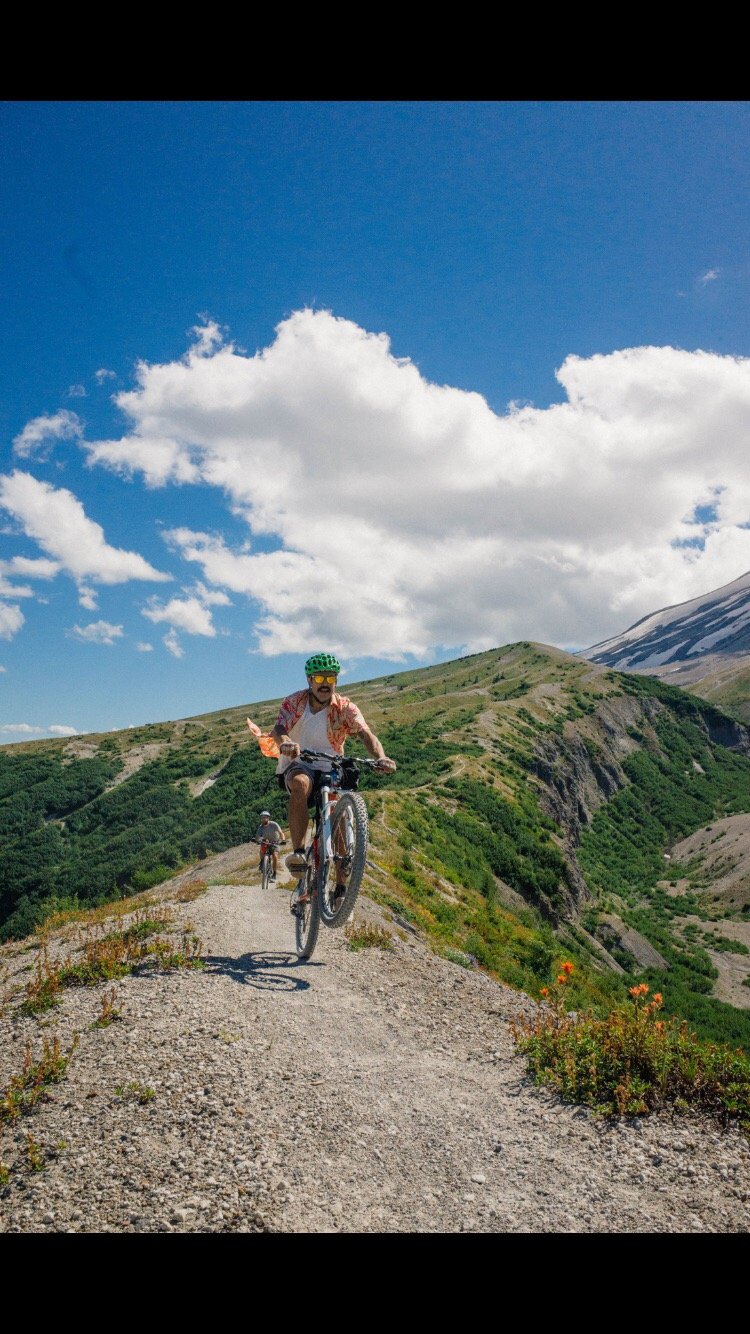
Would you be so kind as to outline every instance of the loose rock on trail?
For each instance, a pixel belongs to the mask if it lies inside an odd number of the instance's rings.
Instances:
[[[176,922],[191,921],[202,941],[203,970],[145,973],[89,989],[66,990],[60,1006],[38,1018],[20,1016],[18,995],[0,1008],[0,1089],[21,1066],[25,1043],[58,1034],[65,1050],[75,1031],[81,1035],[66,1076],[31,1114],[2,1125],[0,1159],[9,1171],[0,1192],[0,1230],[15,1232],[638,1232],[747,1231],[750,1226],[750,1147],[741,1134],[694,1118],[655,1117],[607,1123],[534,1087],[514,1049],[507,1022],[534,1002],[481,974],[437,957],[361,895],[355,916],[390,931],[393,949],[351,949],[343,932],[322,930],[315,956],[308,963],[296,961],[288,882],[259,889],[254,845],[242,845],[150,892],[165,905],[196,876],[219,881],[193,902],[173,904]],[[0,995],[29,980],[38,953],[25,942],[0,948]],[[114,987],[121,1018],[104,1029],[92,1029],[105,987]],[[30,1167],[29,1134],[45,1162],[39,1171]],[[58,932],[49,952],[70,950]]]

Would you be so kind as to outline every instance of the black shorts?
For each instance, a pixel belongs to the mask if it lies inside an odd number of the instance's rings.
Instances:
[[[288,793],[287,778],[297,773],[303,773],[312,779],[312,788],[308,798],[308,807],[314,807],[317,794],[323,785],[331,785],[331,772],[317,770],[311,765],[302,761],[294,761],[282,774],[277,775],[277,780],[281,789]]]

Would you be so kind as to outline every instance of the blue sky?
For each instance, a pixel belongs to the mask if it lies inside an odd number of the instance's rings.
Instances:
[[[0,741],[48,735],[51,726],[87,731],[185,715],[280,694],[298,684],[307,650],[337,648],[354,679],[519,638],[585,647],[653,610],[733,579],[750,566],[744,446],[749,418],[750,104],[741,103],[7,103],[0,108],[3,172],[0,223],[3,307],[0,401],[3,458],[0,521]]]

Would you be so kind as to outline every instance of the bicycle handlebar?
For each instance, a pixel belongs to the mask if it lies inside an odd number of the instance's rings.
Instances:
[[[347,757],[341,755],[328,753],[306,749],[301,749],[299,759],[309,759],[313,760],[322,759],[329,761],[339,766],[348,765],[355,765],[358,767],[366,767],[377,768],[381,762],[380,760],[370,759],[355,756]]]

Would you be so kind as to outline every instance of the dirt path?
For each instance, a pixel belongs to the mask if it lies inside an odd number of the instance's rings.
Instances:
[[[351,950],[341,932],[322,931],[316,956],[306,965],[296,961],[287,887],[250,884],[214,884],[203,897],[176,910],[192,920],[203,941],[204,971],[125,978],[115,986],[124,1019],[103,1030],[91,1030],[102,992],[67,992],[55,1020],[64,1045],[75,1028],[81,1035],[79,1048],[52,1101],[2,1133],[0,1152],[11,1172],[0,1197],[0,1231],[507,1231],[511,1232],[746,1231],[750,1228],[750,1150],[742,1137],[690,1120],[653,1119],[610,1126],[533,1088],[512,1045],[507,1019],[531,1002],[482,975],[435,957],[417,940],[394,935],[394,950]],[[0,1022],[4,1039],[0,1084],[18,1061],[27,1035],[39,1042],[38,1024],[11,1010]],[[251,854],[247,846],[205,863],[200,873],[227,876]],[[48,1158],[44,1171],[30,1172],[24,1166],[28,1130]],[[0,956],[10,976],[28,957],[7,948]],[[379,909],[365,901],[357,916],[385,923]],[[154,1092],[143,1104],[129,1085]],[[167,898],[189,877],[163,887]]]

